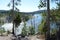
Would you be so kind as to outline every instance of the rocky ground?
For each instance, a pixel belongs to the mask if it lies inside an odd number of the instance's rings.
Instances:
[[[0,36],[0,40],[10,40],[12,39],[8,36]]]
[[[30,37],[21,38],[21,40],[45,40],[43,39],[39,39],[35,36],[28,36]],[[15,38],[11,36],[13,35],[9,35],[7,36],[0,36],[0,40],[12,40],[12,38]]]

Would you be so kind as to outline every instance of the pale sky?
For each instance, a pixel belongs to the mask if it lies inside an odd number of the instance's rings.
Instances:
[[[19,10],[22,12],[30,12],[40,10],[38,9],[39,1],[40,0],[21,0],[21,6],[18,6]],[[12,8],[7,6],[10,1],[11,0],[0,0],[0,10],[8,10]],[[51,9],[52,7],[56,7],[56,5],[53,1],[53,3],[51,3],[50,7],[51,5]],[[43,9],[43,8],[42,7],[42,9]]]

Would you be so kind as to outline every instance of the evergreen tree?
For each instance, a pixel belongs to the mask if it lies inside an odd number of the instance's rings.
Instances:
[[[51,17],[50,12],[50,0],[39,0],[41,1],[38,7],[40,8],[45,7],[46,7],[46,4],[47,4],[47,12],[46,17],[47,15],[46,24],[48,28],[47,33],[47,39],[45,40],[50,40],[50,15]],[[59,1],[57,0],[52,0],[55,1]],[[46,2],[47,2],[47,3],[46,3]]]
[[[35,34],[35,30],[33,26],[30,26],[29,29],[30,35],[34,35]]]
[[[22,1],[20,0],[11,0],[12,1],[7,5],[10,6],[11,6],[11,2],[12,3],[12,12],[11,16],[12,14],[13,25],[12,34],[15,35],[14,32],[14,16],[15,18],[14,10],[16,9],[18,11],[20,10],[15,6],[18,6],[20,4],[18,3]]]
[[[22,30],[22,34],[21,32],[22,36],[26,36],[27,34],[27,27],[25,22],[24,21],[24,26]]]

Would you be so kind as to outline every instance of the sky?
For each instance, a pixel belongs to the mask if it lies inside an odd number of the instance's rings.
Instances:
[[[20,4],[17,8],[22,12],[31,12],[36,11],[41,9],[38,8],[39,2],[41,0],[21,0],[21,6]],[[10,10],[12,8],[7,6],[10,1],[11,0],[0,0],[0,10]],[[51,4],[50,3],[50,8],[53,8],[54,7],[55,9],[56,5],[54,2],[50,2]],[[43,9],[43,8],[42,7],[42,9]]]

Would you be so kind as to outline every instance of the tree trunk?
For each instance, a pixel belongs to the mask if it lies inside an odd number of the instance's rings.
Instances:
[[[14,30],[14,21],[13,23],[12,34],[15,35]]]
[[[31,27],[32,25],[32,13],[31,15]]]
[[[48,29],[46,35],[46,40],[50,40],[50,0],[47,0],[47,25]]]
[[[14,0],[13,0],[12,5],[13,3],[12,10],[12,14],[13,24],[12,33],[14,36]]]

